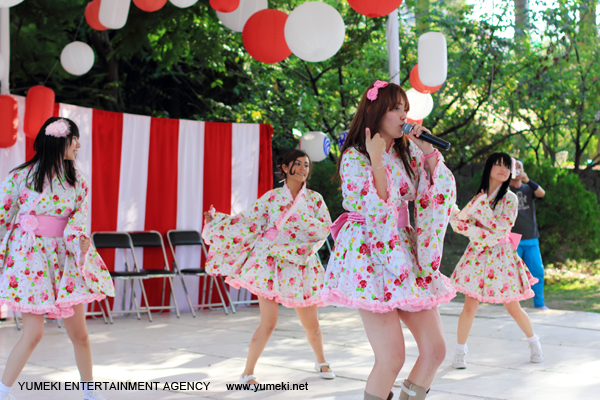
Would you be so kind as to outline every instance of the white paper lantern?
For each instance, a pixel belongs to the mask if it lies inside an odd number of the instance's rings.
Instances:
[[[268,8],[268,0],[240,0],[240,5],[236,10],[230,13],[226,13],[216,12],[219,19],[227,28],[237,32],[242,32],[247,20],[255,13],[261,10]]]
[[[19,4],[23,2],[25,0],[0,0],[0,8],[7,8],[12,7]]]
[[[318,2],[309,2],[296,7],[291,13],[286,21],[285,30],[285,35],[286,41],[290,49],[296,56],[306,61],[313,62],[319,62],[329,59],[337,53],[343,44],[345,36],[345,26],[342,17],[336,9],[326,3]]]
[[[445,82],[447,75],[447,49],[446,38],[442,33],[436,32],[427,32],[419,37],[418,46],[418,70],[419,78],[424,85],[429,86],[438,86]]]
[[[197,3],[198,0],[170,0],[171,3],[176,6],[180,8],[186,8],[191,6]]]
[[[300,143],[299,148],[307,153],[312,162],[318,162],[323,160],[329,155],[331,147],[331,143],[329,138],[326,134],[322,132],[315,131],[313,132],[309,132],[300,138]]]
[[[4,58],[2,54],[0,54],[0,78],[3,78],[6,72],[6,64]]]
[[[406,92],[410,108],[409,112],[407,113],[407,117],[413,120],[421,120],[427,117],[431,112],[433,108],[433,99],[431,94],[426,94],[418,92],[414,89],[410,89]]]
[[[99,19],[101,24],[107,28],[112,29],[121,29],[126,23],[128,16],[131,0],[101,0],[99,11]]]
[[[71,43],[66,46],[61,53],[61,63],[64,69],[71,74],[76,75],[82,75],[88,72],[93,66],[95,57],[92,48],[85,43],[77,41]]]

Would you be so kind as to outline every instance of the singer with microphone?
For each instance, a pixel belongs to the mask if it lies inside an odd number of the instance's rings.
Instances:
[[[332,225],[331,232],[336,242],[328,266],[321,298],[327,304],[358,309],[376,360],[367,381],[364,396],[365,400],[392,399],[391,389],[404,363],[405,347],[401,322],[411,331],[418,345],[419,356],[407,379],[402,384],[401,400],[423,400],[446,353],[441,319],[436,306],[449,301],[457,295],[448,278],[439,272],[444,240],[450,212],[456,198],[456,187],[453,175],[444,163],[441,153],[423,138],[430,131],[418,124],[407,124],[408,98],[401,86],[376,80],[363,95],[351,124],[338,164],[337,176],[341,181],[345,213]],[[415,227],[411,226],[408,208],[408,201],[414,201]]]

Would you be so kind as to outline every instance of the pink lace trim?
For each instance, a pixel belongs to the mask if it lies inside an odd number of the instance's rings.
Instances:
[[[38,306],[26,304],[22,304],[11,300],[4,299],[0,299],[0,304],[5,304],[14,311],[18,311],[24,313],[30,313],[39,315],[48,314],[48,317],[53,319],[64,318],[68,318],[74,315],[73,305],[84,304],[90,303],[94,301],[98,301],[103,300],[106,296],[102,294],[93,293],[88,295],[82,296],[59,303],[58,301],[51,305]]]
[[[444,303],[451,301],[456,295],[456,290],[450,286],[446,286],[450,291],[440,296],[431,296],[424,299],[416,297],[406,298],[399,300],[388,302],[384,302],[377,300],[368,300],[349,296],[343,292],[337,289],[324,288],[321,292],[320,296],[324,303],[328,305],[341,306],[358,309],[363,309],[378,313],[386,313],[398,309],[405,311],[414,312],[430,309]]]
[[[306,300],[296,300],[287,298],[281,295],[281,293],[274,291],[263,291],[248,283],[244,280],[239,278],[233,279],[230,277],[226,277],[226,283],[235,288],[238,289],[242,287],[248,290],[255,295],[272,300],[288,308],[301,308],[316,305],[321,307],[326,305],[318,295],[314,296]]]
[[[525,293],[515,296],[509,297],[483,296],[479,293],[472,292],[460,286],[455,285],[456,291],[460,292],[481,302],[490,303],[500,304],[515,301],[520,301],[529,299],[534,297],[535,295],[532,289],[529,288],[525,290]]]

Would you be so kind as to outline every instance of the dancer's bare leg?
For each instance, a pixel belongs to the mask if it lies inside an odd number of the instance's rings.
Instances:
[[[3,374],[2,381],[7,387],[12,387],[25,366],[32,353],[43,337],[44,329],[44,316],[30,313],[22,313],[23,321],[23,332],[21,337],[10,354]]]
[[[318,318],[318,307],[315,305],[301,308],[295,308],[302,325],[306,332],[307,338],[315,354],[318,363],[325,363],[326,361],[323,348],[323,337]],[[330,368],[325,366],[321,368],[323,372],[331,372]]]
[[[243,376],[252,375],[254,374],[254,369],[258,360],[277,325],[279,307],[277,302],[258,296],[261,319],[260,323],[251,340],[249,347],[248,356]],[[248,384],[257,384],[256,380],[250,380]]]

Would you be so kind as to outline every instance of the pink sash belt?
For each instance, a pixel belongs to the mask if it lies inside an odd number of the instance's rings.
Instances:
[[[511,244],[516,251],[518,247],[522,236],[523,235],[511,232],[510,232],[506,234],[506,235],[498,244],[504,245],[509,244]]]
[[[366,224],[366,219],[361,213],[357,212],[347,212],[349,213],[344,213],[338,217],[334,223],[330,226],[331,235],[335,241],[340,230],[344,226],[347,221],[353,222],[357,222],[362,224]],[[398,210],[398,228],[401,228],[410,226],[410,218],[408,208],[408,202],[402,201],[399,209]]]
[[[43,215],[38,215],[24,214],[19,216],[19,227],[25,232],[29,234],[33,233],[33,235],[40,237],[61,237],[64,235],[64,231],[68,223],[69,217],[59,217]]]

